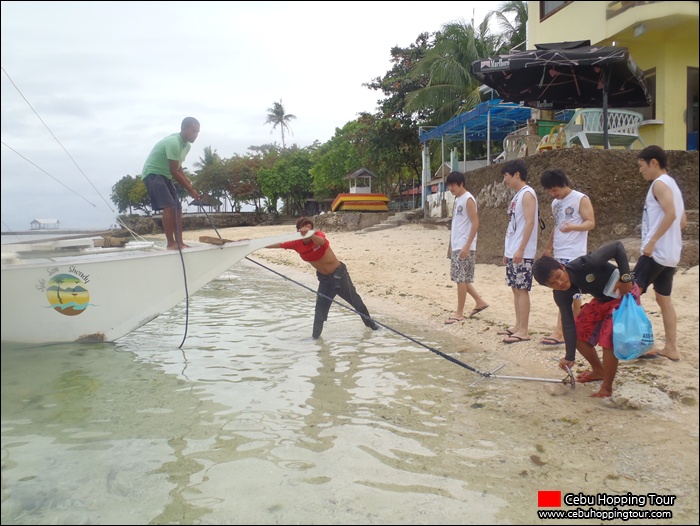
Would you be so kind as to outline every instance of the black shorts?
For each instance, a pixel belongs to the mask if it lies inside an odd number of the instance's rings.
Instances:
[[[182,205],[176,188],[172,180],[158,174],[150,174],[143,178],[144,183],[148,191],[153,211],[175,207],[181,210]]]
[[[642,255],[638,260],[634,269],[634,280],[640,288],[642,293],[646,292],[647,288],[653,284],[655,293],[664,296],[670,296],[672,291],[673,279],[676,269],[675,267],[668,267],[661,265],[648,256]]]

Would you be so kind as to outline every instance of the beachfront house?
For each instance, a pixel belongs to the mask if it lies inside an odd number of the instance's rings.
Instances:
[[[655,144],[667,150],[698,150],[699,39],[698,26],[699,16],[698,1],[620,1],[606,2],[528,1],[527,49],[532,49],[539,43],[589,40],[593,45],[625,47],[645,74],[647,88],[652,97],[652,106],[632,109],[642,114],[644,119],[638,131],[646,145]]]
[[[61,228],[60,227],[60,223],[58,219],[34,219],[30,225],[31,230],[57,229]]]

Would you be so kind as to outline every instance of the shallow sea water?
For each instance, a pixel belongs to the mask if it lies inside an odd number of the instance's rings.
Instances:
[[[375,313],[378,320],[394,330],[369,331],[355,314],[334,304],[321,339],[311,340],[314,294],[244,261],[180,305],[113,344],[54,345],[35,348],[2,347],[2,524],[471,524],[510,523],[503,513],[508,507],[507,496],[514,491],[510,474],[487,474],[480,463],[508,457],[512,433],[495,424],[501,419],[494,409],[524,386],[508,383],[480,382],[481,403],[476,404],[468,386],[480,377],[396,333],[407,334],[430,347],[443,350],[465,345],[442,333],[427,333]],[[523,516],[524,523],[536,517],[533,510]],[[529,491],[535,500],[537,486]]]

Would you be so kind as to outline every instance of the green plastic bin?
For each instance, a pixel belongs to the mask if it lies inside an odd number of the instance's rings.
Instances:
[[[553,127],[557,126],[564,123],[560,121],[548,120],[540,120],[537,122],[538,126],[538,135],[541,137],[548,135]]]

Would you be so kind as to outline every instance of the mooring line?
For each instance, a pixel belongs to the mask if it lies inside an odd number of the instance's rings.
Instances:
[[[287,276],[268,267],[257,261],[246,256],[245,258],[267,270],[308,290],[319,296],[327,299],[363,317],[371,320],[377,324],[407,339],[456,364],[480,375],[483,377],[490,377],[490,373],[483,372],[445,353],[427,345],[424,343],[410,336],[380,322],[375,318],[369,317],[351,307],[350,307],[311,288]]]
[[[341,306],[342,307],[391,331],[425,348],[443,358],[453,363],[471,371],[481,376],[481,380],[488,378],[496,378],[557,382],[557,380],[537,378],[508,376],[501,376],[493,374],[504,366],[502,366],[490,372],[484,372],[459,360],[412,337],[360,312],[353,308],[323,294],[281,273],[276,271],[245,255],[245,259],[269,271],[310,291],[315,294]],[[561,381],[562,384],[570,383],[572,388],[576,386],[572,371],[567,367],[568,376]],[[211,219],[204,209],[200,207],[219,238],[222,239],[221,235],[214,225]]]

